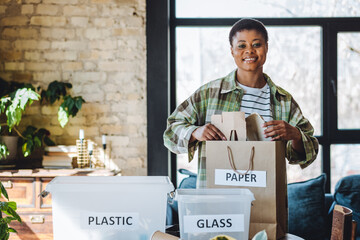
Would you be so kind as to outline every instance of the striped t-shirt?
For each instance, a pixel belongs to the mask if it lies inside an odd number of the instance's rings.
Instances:
[[[261,88],[253,88],[243,85],[238,82],[236,83],[244,90],[244,94],[242,98],[240,111],[245,112],[245,117],[249,116],[252,113],[256,112],[260,114],[266,122],[273,120],[272,116],[270,98],[270,89],[268,84]]]

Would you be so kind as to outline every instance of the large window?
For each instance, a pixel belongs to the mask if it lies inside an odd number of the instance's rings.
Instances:
[[[301,170],[299,166],[288,165],[288,182],[302,181],[317,176],[323,171],[328,174],[328,183],[327,190],[333,189],[336,182],[341,177],[357,172],[355,162],[358,145],[348,145],[350,139],[339,139],[335,134],[328,134],[332,125],[332,104],[338,105],[336,131],[356,129],[360,127],[360,100],[360,85],[356,79],[360,74],[358,66],[360,62],[360,48],[359,44],[360,34],[352,32],[341,32],[341,28],[335,28],[331,26],[333,18],[323,18],[334,16],[356,16],[357,10],[344,1],[329,2],[317,1],[308,2],[300,1],[281,1],[274,4],[267,1],[220,1],[196,1],[195,6],[193,1],[175,1],[175,16],[173,16],[173,46],[170,50],[174,57],[173,65],[176,73],[171,80],[176,87],[175,94],[176,98],[175,105],[179,104],[204,83],[224,76],[236,67],[231,56],[228,41],[228,34],[231,24],[227,24],[229,18],[252,17],[260,17],[267,26],[269,34],[269,51],[264,70],[273,80],[276,84],[284,88],[292,94],[301,107],[303,113],[314,126],[315,134],[320,140],[320,152],[317,160],[305,170]],[[186,155],[176,155],[177,168],[186,168],[193,171],[197,169],[197,162],[188,163]],[[326,60],[327,55],[337,54],[337,65]],[[338,68],[337,78],[332,77],[330,70],[334,66]],[[338,98],[336,102],[329,101],[328,94],[333,94]],[[336,41],[336,49],[325,49],[331,46],[331,41]],[[356,25],[349,19],[344,19],[350,27]],[[336,39],[331,39],[332,32],[336,33]],[[205,5],[204,11],[196,11]],[[288,23],[286,17],[293,17]],[[359,1],[353,1],[356,6]],[[306,19],[302,17],[313,17]]]
[[[269,32],[269,51],[264,70],[274,82],[289,91],[300,105],[303,112],[313,125],[320,144],[320,152],[315,162],[303,171],[297,166],[288,166],[288,182],[305,180],[316,176],[323,172],[327,174],[326,192],[332,191],[338,179],[347,175],[359,173],[357,160],[360,156],[360,85],[358,79],[360,75],[360,2],[355,0],[323,1],[319,0],[309,1],[291,1],[283,0],[272,2],[261,0],[257,1],[243,0],[160,0],[169,6],[169,16],[162,15],[162,21],[168,21],[163,27],[163,33],[149,31],[147,37],[155,40],[168,39],[170,45],[154,48],[148,47],[148,52],[161,53],[169,65],[162,68],[170,76],[167,89],[152,88],[156,91],[148,91],[148,99],[155,100],[153,109],[158,110],[165,98],[169,100],[165,110],[168,115],[180,103],[204,83],[225,75],[236,67],[231,57],[227,37],[230,26],[242,17],[257,18],[265,24]],[[186,155],[171,155],[169,163],[172,182],[176,183],[176,169],[181,167],[196,171],[197,161],[188,164]],[[158,63],[162,58],[148,58],[148,85],[152,86],[159,81],[158,74]],[[148,115],[149,123],[148,132],[150,137],[162,134],[164,127],[163,122],[158,128],[160,118],[152,120],[154,114]],[[162,167],[165,161],[158,158],[160,151],[156,151],[153,158],[150,154],[148,165]],[[159,16],[159,9],[162,5],[149,0],[147,6],[154,4],[154,15]],[[153,140],[149,137],[149,150]],[[154,22],[154,26],[159,27],[159,22]],[[156,171],[149,171],[150,175]],[[153,70],[154,77],[150,76]]]

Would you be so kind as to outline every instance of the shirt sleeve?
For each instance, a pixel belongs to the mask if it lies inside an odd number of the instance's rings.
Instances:
[[[196,141],[189,143],[191,136],[192,132],[202,125],[200,120],[201,114],[198,114],[198,110],[203,103],[201,90],[200,89],[196,92],[176,108],[174,112],[168,117],[167,122],[167,128],[163,135],[164,141],[164,145],[172,152],[177,154],[184,153],[188,153],[189,161],[193,159],[195,151],[199,143]]]
[[[302,169],[308,166],[316,159],[318,152],[319,148],[319,144],[317,139],[313,136],[314,130],[310,122],[303,116],[300,108],[294,99],[292,99],[291,106],[290,119],[289,124],[296,127],[300,131],[302,138],[303,145],[305,152],[301,153],[296,152],[292,147],[292,141],[288,141],[286,149],[286,155],[288,159],[290,164],[299,164]]]

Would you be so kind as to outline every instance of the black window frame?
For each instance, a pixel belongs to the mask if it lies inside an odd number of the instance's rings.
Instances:
[[[148,175],[159,175],[170,176],[173,183],[176,187],[176,155],[170,153],[163,145],[163,133],[166,127],[166,118],[176,107],[176,57],[175,53],[176,41],[175,31],[176,27],[193,26],[199,27],[230,26],[241,18],[175,18],[175,0],[163,0],[153,1],[147,0],[147,24],[146,28],[147,40],[147,108],[148,132]],[[337,129],[337,32],[360,32],[360,17],[345,17],[323,18],[316,18],[255,18],[261,21],[267,26],[317,26],[322,28],[322,49],[321,78],[322,94],[321,98],[322,114],[322,135],[317,137],[322,147],[322,171],[328,175],[325,187],[326,192],[330,192],[331,180],[331,158],[330,152],[331,144],[351,144],[360,143],[360,129]]]

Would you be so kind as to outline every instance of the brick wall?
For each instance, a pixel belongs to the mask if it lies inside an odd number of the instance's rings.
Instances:
[[[1,32],[0,43],[0,77],[9,81],[29,82],[44,87],[50,82],[56,80],[73,83],[72,96],[81,95],[87,101],[80,113],[68,123],[64,130],[57,122],[57,107],[35,105],[31,107],[22,123],[46,128],[51,131],[52,138],[58,144],[75,144],[80,129],[84,129],[86,138],[101,144],[101,134],[108,134],[107,140],[111,150],[109,154],[116,166],[122,169],[123,175],[146,175],[146,154],[147,150],[146,127],[146,53],[145,30],[145,0],[0,0],[0,28]]]

